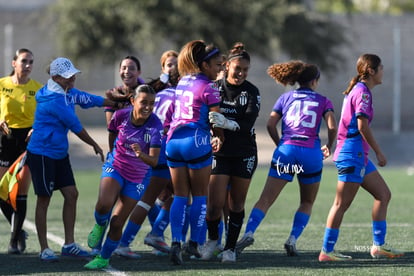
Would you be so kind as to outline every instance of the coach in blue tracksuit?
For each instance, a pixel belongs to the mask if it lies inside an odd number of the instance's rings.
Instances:
[[[99,145],[92,139],[83,127],[75,113],[75,103],[84,108],[114,104],[102,97],[89,94],[73,88],[76,78],[76,74],[81,72],[73,66],[72,62],[68,59],[59,57],[50,64],[50,78],[45,86],[40,89],[36,94],[37,107],[33,127],[33,132],[27,148],[27,162],[31,172],[34,189],[37,199],[35,214],[35,221],[41,250],[40,257],[41,261],[56,261],[58,256],[49,248],[46,235],[47,231],[47,211],[53,191],[60,190],[64,198],[63,209],[63,220],[65,236],[65,242],[62,248],[61,255],[76,257],[88,257],[89,253],[74,242],[74,229],[76,214],[76,204],[78,195],[68,153],[69,144],[67,135],[69,130],[76,134],[80,139],[94,148],[95,153],[100,155],[103,162],[103,152]]]

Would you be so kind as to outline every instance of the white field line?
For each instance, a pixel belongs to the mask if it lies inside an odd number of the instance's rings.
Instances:
[[[47,238],[51,241],[59,245],[59,246],[63,246],[64,242],[64,239],[49,232],[47,232]],[[117,276],[124,276],[128,274],[113,268],[112,266],[102,270],[112,275]],[[35,224],[26,219],[24,223],[24,227],[27,229],[31,230],[32,232],[37,233],[37,232]]]
[[[340,228],[372,228],[372,224],[370,223],[342,223]],[[260,225],[258,229],[281,228],[287,228],[286,224],[268,223],[265,222]],[[387,223],[387,228],[392,227],[401,227],[406,228],[410,227],[410,228],[414,227],[414,224],[410,223]],[[325,224],[314,224],[310,223],[305,227],[310,228],[322,227],[324,230]],[[290,227],[291,225],[292,224],[287,225]]]

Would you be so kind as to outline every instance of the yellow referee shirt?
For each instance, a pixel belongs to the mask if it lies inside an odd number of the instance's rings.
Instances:
[[[6,77],[0,78],[0,120],[5,120],[10,128],[27,128],[32,126],[34,119],[34,115],[36,106],[35,93],[44,85],[32,79],[26,84],[13,84],[11,76]]]

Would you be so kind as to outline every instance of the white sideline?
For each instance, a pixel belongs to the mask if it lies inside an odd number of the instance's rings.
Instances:
[[[64,239],[49,232],[47,232],[47,238],[51,241],[59,245],[59,246],[63,246],[64,242]],[[123,276],[127,275],[127,274],[114,268],[110,266],[110,267],[102,270],[109,273],[109,274],[119,276]],[[30,230],[35,233],[37,233],[36,227],[35,224],[26,219],[24,223],[24,227],[29,230]]]

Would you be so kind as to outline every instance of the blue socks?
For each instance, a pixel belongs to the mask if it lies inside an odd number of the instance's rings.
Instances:
[[[324,236],[323,245],[322,249],[327,253],[332,252],[337,241],[339,234],[339,229],[325,228],[325,232]]]
[[[119,239],[118,241],[113,241],[108,237],[107,237],[103,245],[100,256],[105,259],[109,259],[111,256],[114,250],[118,247],[119,243]]]
[[[141,225],[136,224],[133,222],[129,220],[124,230],[121,238],[120,245],[124,247],[129,246],[132,241],[134,240],[136,235],[139,231],[141,227]]]
[[[148,219],[149,222],[151,226],[153,226],[161,209],[161,206],[156,204],[154,204],[149,211],[147,215]]]
[[[105,214],[100,214],[95,211],[94,214],[95,219],[97,224],[101,226],[107,225],[110,219],[111,215],[111,211]]]
[[[252,232],[250,233],[255,233],[256,230],[265,216],[265,213],[259,209],[257,208],[253,208],[251,212],[246,226],[245,233]]]
[[[386,221],[385,220],[383,221],[373,221],[372,223],[372,227],[373,241],[374,245],[378,245],[379,246],[384,244],[385,243],[385,239],[387,227]]]
[[[185,211],[188,199],[188,197],[176,196],[174,196],[173,202],[171,206],[170,213],[170,222],[172,237],[172,242],[181,242],[182,240],[182,232],[184,224],[185,218]]]
[[[185,216],[184,223],[182,231],[182,241],[185,242],[185,241],[189,227],[190,223],[190,218],[191,204],[190,204],[186,206],[185,211]]]
[[[292,229],[290,235],[290,236],[294,236],[296,240],[297,240],[300,235],[301,235],[309,220],[310,216],[307,214],[300,212],[296,212],[294,217]]]
[[[170,212],[169,210],[161,209],[155,221],[151,232],[152,234],[157,236],[160,237],[164,236],[164,232],[168,225],[170,221]]]
[[[205,241],[206,230],[207,232],[205,225],[205,220],[207,208],[207,196],[193,196],[193,200],[190,212],[190,225],[191,229],[190,236],[190,240],[193,241],[198,242],[200,239],[200,235],[203,230],[203,228],[205,229],[204,234],[204,239]],[[203,239],[202,236],[201,239]]]

